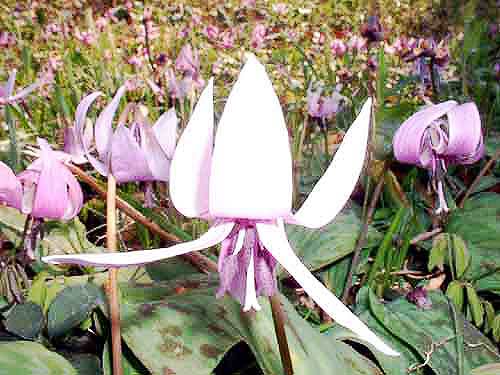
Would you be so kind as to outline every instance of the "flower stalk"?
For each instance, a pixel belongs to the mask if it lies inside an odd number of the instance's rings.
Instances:
[[[281,360],[285,375],[293,375],[293,369],[290,352],[287,339],[284,325],[285,319],[284,312],[282,308],[279,296],[276,294],[269,298],[273,319],[276,335],[278,343]]]
[[[118,290],[117,280],[118,268],[110,268],[108,282],[108,293],[110,312],[112,349],[113,375],[123,375],[121,363],[121,351],[120,314],[120,310]],[[117,252],[117,238],[116,215],[116,180],[111,173],[108,176],[108,184],[106,204],[107,236],[107,247],[110,252]]]

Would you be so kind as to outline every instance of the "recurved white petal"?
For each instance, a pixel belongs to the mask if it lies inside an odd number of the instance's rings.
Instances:
[[[400,354],[393,350],[379,338],[355,315],[334,295],[320,282],[314,277],[296,255],[290,246],[285,233],[283,222],[279,219],[278,224],[257,223],[257,229],[260,239],[265,247],[273,256],[290,274],[304,289],[311,298],[329,315],[338,323],[354,332],[362,339],[370,343],[382,352],[388,355],[395,356]]]
[[[363,106],[360,113],[344,137],[343,141],[336,153],[331,163],[327,169],[297,213],[287,220],[292,223],[302,225],[311,228],[318,228],[325,225],[336,217],[348,200],[357,182],[363,166],[367,145],[369,131],[371,111],[371,99],[368,99]]]
[[[177,139],[177,133],[178,121],[174,107],[168,110],[168,111],[161,115],[153,126],[153,130],[156,137],[163,150],[169,158],[172,158],[174,152]]]
[[[210,213],[215,216],[252,218],[259,219],[273,218],[290,213],[292,197],[292,163],[287,130],[279,101],[264,68],[253,55],[249,55],[248,59],[231,91],[217,129],[210,181]]]
[[[187,217],[198,217],[207,214],[209,209],[209,182],[213,143],[213,130],[214,126],[213,109],[213,79],[211,79],[202,93],[187,125],[177,144],[171,164],[169,189],[172,201],[177,210]]]
[[[119,267],[125,267],[135,265],[143,265],[194,251],[198,251],[215,245],[223,241],[230,233],[235,224],[231,222],[223,222],[215,225],[199,238],[195,240],[178,244],[170,247],[151,250],[147,250],[112,253],[55,255],[43,257],[42,260],[47,263],[58,264],[76,264],[86,266]]]

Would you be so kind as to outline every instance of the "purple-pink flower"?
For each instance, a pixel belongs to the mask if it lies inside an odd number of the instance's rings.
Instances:
[[[40,149],[39,156],[27,169],[16,176],[8,166],[0,161],[0,202],[19,210],[23,213],[36,218],[42,218],[62,220],[69,220],[76,216],[82,208],[83,202],[83,195],[79,183],[64,163],[66,158],[62,153],[53,151],[47,141],[39,138],[38,145]]]
[[[88,109],[91,105],[102,93],[96,92],[86,96],[77,107],[75,123],[73,127],[66,129],[65,146],[65,151],[72,155],[74,162],[84,162],[88,160],[100,174],[106,176],[111,172],[119,183],[138,181],[168,181],[170,164],[176,140],[177,122],[175,111],[171,109],[162,115],[152,127],[145,115],[143,115],[139,106],[129,103],[119,117],[117,127],[113,131],[113,119],[118,108],[121,100],[126,91],[126,86],[121,86],[115,96],[99,115],[94,126],[86,121]],[[130,113],[134,114],[131,124],[127,126],[127,118]]]
[[[330,47],[331,51],[334,56],[340,57],[344,56],[347,51],[347,47],[345,43],[341,40],[339,39],[335,39],[331,42]]]
[[[406,120],[396,132],[393,142],[394,153],[397,160],[401,162],[416,165],[429,170],[433,187],[438,195],[439,203],[437,213],[449,211],[445,198],[442,178],[446,171],[448,166],[454,164],[470,164],[475,162],[483,156],[484,152],[483,138],[479,113],[476,105],[472,102],[460,105],[454,101],[449,101],[430,106],[416,113]]]
[[[31,93],[42,86],[48,83],[52,80],[52,72],[47,72],[43,73],[42,77],[30,85],[20,90],[14,94],[14,89],[17,71],[14,68],[9,75],[8,81],[4,85],[0,85],[0,106],[3,105],[13,103],[23,99]]]
[[[171,164],[170,196],[177,210],[186,216],[212,220],[211,228],[198,239],[161,249],[116,253],[61,255],[45,257],[45,262],[118,267],[144,264],[221,244],[222,248],[219,261],[220,286],[218,296],[228,292],[242,303],[244,310],[260,309],[258,296],[276,294],[275,267],[278,261],[316,302],[327,313],[340,324],[345,326],[386,354],[399,355],[381,340],[319,281],[313,276],[291,248],[284,227],[285,222],[317,229],[332,220],[348,200],[363,167],[368,137],[371,101],[365,103],[359,116],[347,133],[332,162],[300,209],[296,213],[292,213],[292,162],[288,132],[278,98],[264,68],[254,56],[250,55],[229,95],[218,125],[214,143],[213,80],[205,88],[179,141]]]
[[[252,31],[251,36],[251,41],[250,43],[253,49],[259,49],[263,47],[266,37],[267,31],[265,25],[261,24],[257,24]]]
[[[346,98],[340,94],[340,87],[335,88],[330,96],[324,97],[321,95],[323,90],[321,86],[314,90],[311,85],[308,90],[307,103],[308,112],[311,117],[321,119],[322,121],[331,119],[339,110],[342,103]]]

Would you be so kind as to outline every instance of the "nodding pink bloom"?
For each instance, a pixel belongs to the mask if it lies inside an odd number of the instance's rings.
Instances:
[[[40,78],[32,84],[20,90],[14,94],[14,90],[15,82],[17,72],[14,68],[9,75],[8,81],[4,85],[0,85],[0,106],[3,105],[13,103],[22,100],[26,97],[31,93],[44,85],[49,83],[53,80],[53,76],[52,71],[44,72]]]
[[[16,208],[25,214],[38,218],[42,218],[62,220],[70,220],[78,214],[83,204],[83,194],[79,184],[68,168],[64,165],[64,158],[61,153],[53,151],[47,141],[39,138],[38,143],[40,150],[38,158],[21,173],[16,177],[10,168],[0,162],[0,203]]]
[[[358,52],[362,51],[366,49],[366,41],[364,38],[357,36],[352,36],[347,43],[349,51]]]
[[[185,44],[182,48],[176,60],[175,64],[175,68],[179,71],[190,76],[194,76],[198,74],[200,68],[200,64],[198,52],[192,48],[190,44]]]
[[[332,41],[330,45],[331,53],[335,56],[339,57],[343,57],[345,54],[347,50],[347,46],[346,45],[343,41],[339,39],[336,39]]]
[[[241,0],[241,5],[242,7],[253,8],[256,6],[256,0]]]
[[[368,23],[363,24],[360,31],[362,36],[368,40],[368,42],[376,42],[384,40],[384,32],[378,16],[369,16],[367,22]]]
[[[341,87],[336,87],[335,89],[329,97],[322,97],[322,86],[314,90],[311,85],[308,90],[307,103],[308,112],[311,117],[320,119],[323,121],[332,118],[339,110],[342,103],[346,98],[339,93]]]
[[[283,3],[272,4],[272,10],[279,15],[286,15],[288,8],[287,4]]]
[[[221,39],[220,46],[225,49],[230,49],[234,47],[236,36],[236,31],[232,29],[224,32],[221,35]]]
[[[203,30],[202,32],[208,39],[213,41],[217,39],[219,35],[219,28],[213,25],[207,25]]]
[[[428,296],[427,290],[422,287],[416,287],[406,295],[407,300],[412,303],[416,305],[418,308],[425,309],[430,309],[432,306],[432,302],[430,298]]]
[[[184,98],[186,95],[183,84],[176,78],[174,70],[170,68],[166,70],[167,83],[169,94],[171,98],[180,100]]]
[[[103,17],[99,17],[95,22],[95,24],[97,28],[100,32],[103,32],[106,27],[109,23],[109,21],[107,18]]]
[[[251,41],[250,43],[253,49],[259,49],[263,47],[266,37],[267,32],[266,29],[265,25],[261,24],[257,24],[254,28],[251,34]]]
[[[8,48],[13,46],[16,42],[15,36],[14,35],[10,33],[5,31],[1,31],[0,34],[0,47],[4,47]]]
[[[287,239],[284,222],[318,229],[332,220],[346,203],[357,181],[363,166],[367,143],[371,103],[369,99],[357,119],[347,133],[332,163],[297,213],[292,214],[292,163],[288,132],[278,98],[264,68],[251,54],[231,91],[218,125],[214,144],[213,84],[211,80],[199,99],[191,118],[180,139],[171,165],[170,196],[176,208],[187,217],[198,217],[212,220],[213,224],[207,232],[198,239],[162,249],[136,251],[125,253],[80,254],[44,257],[44,262],[117,267],[144,264],[222,244],[218,265],[220,280],[219,297],[228,292],[244,305],[243,310],[260,309],[258,296],[276,294],[275,268],[277,261],[286,269],[323,310],[339,323],[350,329],[388,355],[399,355],[382,341],[320,282],[309,271],[296,255]]]
[[[321,32],[317,31],[316,30],[313,34],[312,41],[314,44],[324,44],[325,38],[325,34]]]
[[[75,122],[74,126],[66,130],[65,145],[65,151],[73,156],[73,161],[76,162],[88,160],[101,175],[106,176],[110,173],[114,175],[118,183],[145,181],[168,181],[170,165],[176,140],[177,122],[175,111],[171,109],[162,115],[152,127],[149,122],[138,106],[134,104],[128,104],[120,116],[117,127],[113,132],[112,122],[121,100],[126,91],[126,86],[121,86],[111,101],[101,112],[96,120],[94,127],[86,121],[88,111],[91,105],[102,93],[97,91],[85,97],[77,107]],[[133,111],[134,117],[130,127],[126,127],[127,117]]]
[[[91,31],[84,31],[80,32],[79,28],[75,28],[75,32],[74,34],[75,38],[87,46],[91,46],[95,44],[97,42],[97,38],[95,34]]]
[[[432,186],[438,196],[439,202],[436,213],[449,212],[443,189],[443,177],[449,165],[456,164],[471,164],[479,160],[484,154],[483,138],[479,113],[475,104],[471,102],[461,105],[452,100],[438,104],[430,106],[414,114],[402,124],[395,134],[393,141],[394,154],[398,161],[419,166],[428,170],[431,177]]]
[[[136,67],[140,67],[144,64],[144,60],[143,56],[137,55],[132,55],[127,59],[127,63],[131,65]]]

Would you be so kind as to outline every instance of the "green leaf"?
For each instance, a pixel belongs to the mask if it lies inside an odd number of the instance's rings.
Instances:
[[[489,364],[481,366],[477,368],[473,369],[471,375],[500,375],[500,363],[492,363],[494,364]]]
[[[443,269],[444,263],[447,256],[449,235],[446,233],[442,233],[435,237],[433,241],[433,245],[429,257],[428,266],[428,270],[431,271],[436,267]]]
[[[10,311],[4,323],[6,330],[25,339],[35,340],[38,337],[44,325],[44,318],[42,310],[39,305],[32,302],[28,302],[15,305]]]
[[[58,354],[50,351],[40,344],[28,341],[18,341],[16,342],[0,343],[0,375],[28,374],[31,375],[77,375],[77,373],[68,361]]]
[[[77,371],[78,375],[102,375],[103,373],[101,365],[101,362],[97,356],[92,354],[80,353],[82,354],[72,354],[67,356],[66,358],[71,364],[74,368]]]
[[[446,230],[450,233],[455,233],[461,237],[465,242],[470,256],[470,264],[465,273],[464,278],[470,280],[474,280],[474,288],[478,291],[488,290],[495,293],[500,294],[500,260],[498,242],[498,235],[500,232],[500,199],[498,199],[498,194],[488,193],[481,193],[466,201],[463,209],[458,209],[452,212]]]
[[[121,285],[122,297],[122,334],[125,341],[136,357],[153,373],[170,373],[198,375],[210,374],[231,347],[243,341],[249,346],[255,356],[257,362],[266,374],[282,374],[282,369],[269,304],[266,298],[259,298],[263,310],[256,312],[243,313],[240,304],[228,296],[216,300],[215,294],[218,283],[213,277],[199,276],[188,279],[137,286]],[[380,371],[370,361],[358,354],[347,345],[331,337],[322,335],[299,316],[292,305],[283,296],[281,300],[287,317],[286,330],[291,351],[295,374],[331,374],[331,368],[337,368],[339,373],[356,375],[365,374],[380,375]]]
[[[419,354],[420,358],[419,363],[423,363],[426,357],[426,353],[432,350],[428,365],[437,375],[455,374],[459,363],[456,344],[457,336],[457,327],[463,327],[463,335],[458,336],[464,343],[464,374],[470,373],[471,369],[489,363],[500,360],[500,356],[492,343],[484,336],[459,313],[456,316],[457,321],[455,326],[454,315],[450,307],[449,302],[441,292],[429,292],[428,296],[432,302],[432,308],[424,310],[409,302],[404,298],[400,298],[390,303],[384,304],[378,301],[374,294],[370,292],[370,310],[389,332]]]
[[[303,227],[294,225],[290,225],[286,227],[288,238],[293,248],[308,268],[313,271],[317,270],[335,262],[348,255],[354,251],[355,244],[361,230],[362,223],[355,211],[355,206],[345,209],[336,217],[334,221],[319,230],[313,230]],[[375,245],[380,238],[380,234],[370,225],[367,235],[367,239],[365,243],[365,247],[370,247]]]
[[[475,324],[479,327],[483,325],[484,319],[484,309],[482,304],[475,290],[472,286],[468,285],[466,287],[466,292],[467,296],[468,304],[471,310],[473,320]]]
[[[497,315],[494,320],[492,326],[493,336],[495,341],[498,342],[500,341],[500,315]]]
[[[493,322],[495,318],[495,310],[493,306],[489,301],[483,300],[483,304],[485,313],[485,326],[483,330],[486,334],[490,332],[492,328]]]
[[[91,282],[87,284],[67,287],[62,290],[51,303],[48,312],[48,330],[49,336],[54,337],[62,335],[66,333],[72,328],[78,325],[89,316],[90,313],[99,305],[103,304],[105,298],[101,289]]]
[[[122,345],[122,365],[123,375],[147,375],[151,374],[133,354],[130,350],[126,345]],[[104,345],[103,360],[103,375],[113,375],[112,371],[111,346],[109,341]]]
[[[78,218],[74,218],[73,220],[66,222],[47,221],[44,226],[45,235],[40,243],[44,255],[67,254],[89,252],[102,252],[103,248],[94,246],[86,237],[86,227],[80,222]],[[20,243],[26,217],[17,210],[9,207],[0,206],[0,229],[12,243],[19,245]]]
[[[456,275],[457,279],[460,279],[464,274],[468,267],[470,263],[470,256],[468,252],[467,247],[465,243],[461,237],[457,235],[452,235],[451,237],[454,254],[455,267]]]
[[[454,281],[450,282],[447,288],[446,292],[446,296],[453,302],[455,306],[458,311],[462,311],[463,309],[464,299],[464,295],[463,284],[459,281]]]

